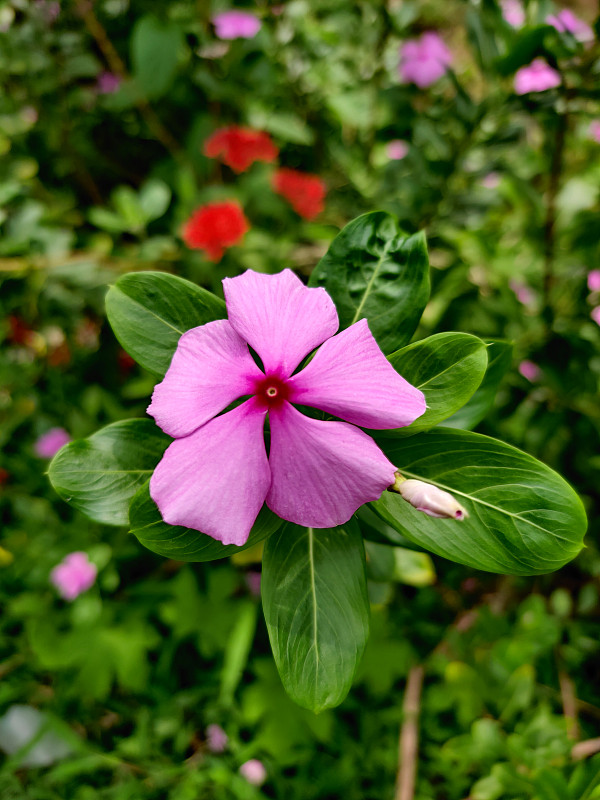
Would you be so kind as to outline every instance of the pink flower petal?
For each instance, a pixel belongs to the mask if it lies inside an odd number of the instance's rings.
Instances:
[[[386,488],[395,482],[395,468],[371,438],[361,430],[343,422],[315,420],[304,415],[286,402],[279,409],[270,412],[271,443],[269,461],[272,477],[271,486],[267,496],[267,505],[282,518],[300,525],[319,528],[338,526],[347,521],[362,504],[378,499]]]
[[[155,387],[147,413],[154,417],[157,423],[168,435],[177,438],[189,435],[241,396],[252,393],[255,382],[262,374],[252,358],[245,342],[241,339],[227,320],[218,320],[190,330],[181,336],[170,366],[162,382]]]
[[[255,400],[251,399],[229,412],[211,420],[193,434],[174,441],[168,448],[150,479],[150,495],[157,505],[165,522],[198,530],[226,544],[244,544],[265,499],[270,483],[270,471],[265,448],[263,432],[266,410],[258,408]]]
[[[237,332],[259,355],[267,372],[277,373],[287,378],[306,355],[337,331],[339,323],[334,303],[323,288],[307,288],[291,270],[286,269],[276,275],[261,274],[249,270],[239,277],[223,280],[224,291],[230,322]]]
[[[363,319],[325,342],[306,367],[287,382],[292,388],[293,402],[318,408],[362,427],[378,429],[392,429],[409,425],[426,411],[425,397],[422,392],[414,387],[398,374],[383,354],[369,329],[367,321]]]

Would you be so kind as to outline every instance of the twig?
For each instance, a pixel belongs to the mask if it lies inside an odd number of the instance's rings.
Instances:
[[[560,670],[559,675],[559,684],[563,710],[567,728],[567,735],[569,739],[576,741],[579,737],[579,728],[577,718],[577,701],[574,683],[566,672]]]
[[[424,668],[420,664],[412,667],[409,673],[403,703],[403,720],[400,733],[399,746],[399,765],[394,800],[413,800],[418,760],[418,722],[420,710],[420,701],[424,675]]]
[[[581,760],[600,752],[600,738],[595,738],[576,743],[571,749],[571,757],[575,760]]]
[[[544,228],[544,269],[543,290],[546,309],[550,308],[550,295],[554,280],[555,236],[556,208],[556,200],[559,188],[563,164],[565,141],[568,125],[568,116],[566,111],[558,115],[558,120],[553,149],[547,196],[546,214]]]

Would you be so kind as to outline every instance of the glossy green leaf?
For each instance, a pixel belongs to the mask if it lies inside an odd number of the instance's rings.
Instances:
[[[385,431],[384,435],[410,435],[434,427],[458,410],[473,396],[485,375],[487,363],[486,345],[483,341],[472,335],[460,333],[440,333],[406,347],[390,356],[389,360],[397,371],[410,383],[424,392],[427,404],[427,411],[408,427],[393,431]]]
[[[466,429],[475,428],[486,416],[492,408],[499,386],[505,374],[511,365],[513,348],[512,343],[501,340],[485,340],[487,346],[488,364],[485,375],[479,387],[468,403],[445,421],[445,426]]]
[[[285,689],[295,702],[317,713],[342,702],[349,690],[368,637],[369,625],[369,608],[366,589],[364,546],[358,527],[353,520],[334,529],[316,529],[287,525],[267,541],[264,552],[261,588],[264,612],[274,657]]]
[[[145,483],[139,490],[131,502],[129,513],[130,530],[146,548],[165,557],[181,561],[200,562],[223,558],[242,551],[262,541],[272,534],[283,524],[281,519],[274,514],[265,506],[259,514],[246,543],[242,546],[226,545],[199,531],[181,526],[173,526],[164,522],[156,505],[149,495],[149,484]]]
[[[128,521],[128,510],[130,501],[141,485],[148,480],[171,440],[150,419],[132,419],[110,424],[86,439],[73,441],[61,449],[49,465],[49,478],[54,488],[63,499],[95,521],[115,525],[126,525]]]
[[[321,259],[310,278],[310,285],[324,287],[333,299],[339,312],[341,330],[363,318],[368,320],[370,330],[385,353],[389,353],[407,344],[413,335],[429,297],[429,264],[424,233],[408,236],[400,230],[394,217],[386,212],[378,211],[360,216],[345,227],[333,241],[326,255]]]
[[[440,428],[403,440],[379,441],[386,454],[405,477],[423,480],[452,493],[471,515],[463,522],[432,518],[415,509],[395,493],[387,492],[372,506],[383,519],[407,538],[427,549],[451,560],[484,570],[502,573],[528,575],[544,573],[557,569],[576,556],[581,549],[587,522],[582,503],[571,487],[555,472],[529,455],[495,439],[465,431]]]
[[[116,337],[124,348],[139,364],[161,378],[168,368],[180,337],[187,330],[227,316],[224,302],[206,290],[184,279],[161,272],[141,272],[123,275],[109,290],[106,297],[106,309],[108,318]]]
[[[180,51],[184,42],[182,31],[176,24],[161,21],[150,15],[140,18],[134,27],[131,38],[131,56],[134,80],[147,98],[153,99],[162,96],[170,87],[175,76]]]

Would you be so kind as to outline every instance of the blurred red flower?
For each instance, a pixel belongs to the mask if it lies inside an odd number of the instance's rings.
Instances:
[[[314,219],[324,208],[324,200],[326,193],[326,187],[324,181],[316,175],[310,174],[287,168],[281,168],[276,171],[273,178],[273,186],[276,192],[285,198],[299,215],[308,220]]]
[[[273,162],[277,158],[279,151],[272,141],[268,134],[245,127],[231,126],[216,131],[204,142],[204,152],[207,157],[219,159],[237,173],[245,172],[255,161]]]
[[[223,201],[225,202],[210,203],[197,209],[183,226],[182,231],[182,237],[186,245],[191,248],[204,250],[209,260],[220,261],[226,248],[236,244],[241,240],[250,227],[241,207],[234,201]]]

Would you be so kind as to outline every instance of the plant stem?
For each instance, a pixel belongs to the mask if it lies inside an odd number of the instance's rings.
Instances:
[[[424,668],[420,664],[412,667],[409,673],[403,703],[403,720],[400,733],[399,746],[399,765],[394,800],[413,800],[418,762],[418,741],[419,737],[418,724],[420,709],[420,703],[424,674]]]

